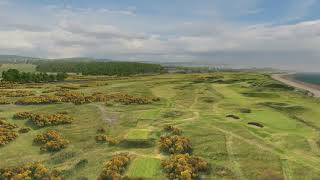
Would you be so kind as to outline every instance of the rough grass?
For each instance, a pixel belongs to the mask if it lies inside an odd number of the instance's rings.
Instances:
[[[147,179],[163,179],[159,165],[161,158],[167,158],[158,152],[156,143],[162,132],[162,128],[166,125],[172,125],[181,129],[183,134],[191,140],[194,154],[207,160],[212,166],[212,173],[201,177],[205,179],[312,179],[320,176],[320,148],[318,144],[320,138],[319,134],[320,124],[319,120],[320,112],[319,100],[308,97],[277,84],[266,75],[257,73],[226,73],[209,74],[204,76],[219,76],[220,81],[204,81],[193,83],[196,79],[204,74],[165,75],[151,76],[140,76],[124,78],[108,77],[81,77],[89,81],[75,82],[52,84],[28,85],[18,85],[16,89],[33,91],[40,96],[44,90],[51,90],[66,86],[77,86],[79,91],[89,94],[94,92],[111,93],[124,92],[134,95],[160,97],[162,101],[146,105],[123,105],[115,103],[106,107],[105,117],[101,116],[100,110],[92,104],[76,105],[65,103],[50,105],[27,106],[5,105],[0,105],[0,117],[5,118],[8,122],[17,124],[19,128],[30,127],[26,120],[13,120],[12,117],[15,113],[23,111],[53,113],[65,111],[75,119],[71,125],[62,125],[40,129],[31,128],[29,133],[21,134],[16,140],[0,149],[0,168],[19,165],[31,161],[42,161],[50,168],[56,168],[62,171],[66,179],[96,179],[102,169],[104,162],[110,159],[112,155],[121,152],[131,153],[135,158],[129,166],[125,174],[131,177],[143,177]],[[35,135],[49,129],[55,129],[64,137],[70,141],[70,145],[60,152],[53,154],[40,152],[39,147],[33,145],[32,141]],[[129,146],[101,144],[95,142],[95,137],[99,128],[104,128],[106,136],[111,137],[120,142],[131,139]],[[265,128],[257,128],[247,125],[249,121],[263,124]],[[226,116],[231,114],[237,116],[241,119],[233,122]],[[250,109],[250,113],[241,113],[242,108]],[[114,123],[109,124],[106,118],[113,118]],[[98,81],[100,86],[91,86]],[[19,99],[10,97],[12,101]],[[83,166],[78,162],[86,162]],[[251,93],[248,98],[246,91]]]

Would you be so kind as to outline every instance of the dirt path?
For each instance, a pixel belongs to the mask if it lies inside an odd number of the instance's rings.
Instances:
[[[302,82],[294,81],[288,78],[285,77],[290,74],[275,74],[271,76],[273,77],[272,78],[283,83],[296,88],[298,89],[305,90],[311,92],[314,96],[315,97],[320,97],[320,89],[316,88],[316,85],[307,84]]]
[[[102,105],[96,104],[92,104],[92,106],[94,106],[98,108],[101,114],[101,118],[105,121],[111,125],[115,124],[117,120],[117,118],[113,115],[111,115],[111,114],[107,112],[106,108]]]

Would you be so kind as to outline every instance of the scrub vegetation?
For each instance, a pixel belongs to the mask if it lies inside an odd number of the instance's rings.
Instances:
[[[0,113],[0,180],[9,179],[117,179],[264,179],[268,180],[279,179],[315,179],[320,176],[320,121],[320,101],[270,78],[268,74],[248,72],[215,72],[198,74],[171,74],[126,76],[122,73],[118,76],[102,76],[69,74],[65,82],[43,83],[15,83],[1,82],[0,87],[1,100]],[[58,66],[43,66],[38,67],[44,71],[57,71]],[[65,71],[76,65],[69,65]]]

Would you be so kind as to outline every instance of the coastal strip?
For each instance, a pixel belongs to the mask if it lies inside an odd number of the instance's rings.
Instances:
[[[294,79],[289,76],[292,74],[274,74],[273,73],[272,78],[283,83],[301,90],[305,90],[308,91],[313,94],[314,97],[320,97],[320,86],[302,82]]]

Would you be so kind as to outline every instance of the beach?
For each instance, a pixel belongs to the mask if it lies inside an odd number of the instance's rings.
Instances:
[[[291,78],[290,74],[274,74],[273,73],[272,78],[283,83],[301,90],[305,90],[311,92],[314,96],[315,97],[320,97],[320,86],[318,85],[311,84],[299,81],[292,78]]]

